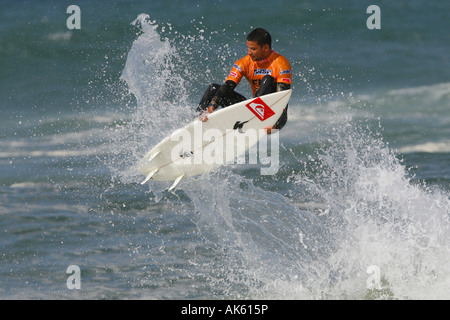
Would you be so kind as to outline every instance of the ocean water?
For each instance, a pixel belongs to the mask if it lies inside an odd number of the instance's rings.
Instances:
[[[220,1],[58,1],[23,1],[1,0],[0,7],[0,299],[10,299],[446,299],[450,299],[450,38],[448,34],[450,4],[444,1],[409,0],[390,3],[375,1],[250,1],[235,3]],[[260,165],[234,164],[182,181],[175,190],[169,192],[170,183],[152,181],[144,186],[136,165],[151,147],[195,116],[194,110],[208,83],[223,81],[234,61],[246,54],[245,35],[254,27],[264,27],[272,33],[274,49],[289,58],[293,68],[293,94],[290,102],[288,123],[280,133],[280,166],[276,175],[261,176]],[[71,3],[80,6],[80,29],[69,29],[65,23],[71,15],[65,12]],[[379,4],[381,29],[368,29],[366,8]],[[242,81],[236,91],[250,97],[250,86]],[[79,277],[72,282],[72,265],[79,266]],[[79,290],[67,282],[80,284]]]

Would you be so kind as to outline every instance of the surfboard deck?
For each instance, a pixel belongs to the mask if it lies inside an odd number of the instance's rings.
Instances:
[[[208,121],[203,122],[198,119],[175,131],[156,145],[144,156],[139,165],[139,172],[146,176],[142,184],[147,183],[150,179],[160,181],[174,181],[171,190],[184,178],[201,174],[219,166],[230,162],[254,145],[263,137],[264,127],[273,126],[279,118],[289,101],[292,91],[291,89],[254,98],[226,107],[209,114]]]

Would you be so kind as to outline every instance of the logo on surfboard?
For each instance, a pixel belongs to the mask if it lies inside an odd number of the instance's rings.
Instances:
[[[261,120],[259,121],[264,121],[274,115],[276,113],[259,97],[245,105],[253,114]]]

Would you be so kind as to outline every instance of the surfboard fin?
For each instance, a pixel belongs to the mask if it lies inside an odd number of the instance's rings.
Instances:
[[[141,182],[142,185],[149,181],[152,177],[158,170],[158,169],[159,168],[155,169],[149,172],[149,173],[146,178],[143,182]]]
[[[170,191],[174,189],[182,179],[184,176],[184,174],[183,174],[178,177],[176,179],[172,185],[168,190]]]
[[[149,156],[149,157],[146,161],[150,162],[152,160],[162,151],[157,151],[157,152]]]

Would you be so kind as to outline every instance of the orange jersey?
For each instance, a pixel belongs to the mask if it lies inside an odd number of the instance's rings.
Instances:
[[[269,75],[273,77],[277,83],[283,82],[281,83],[292,84],[292,70],[289,62],[285,57],[273,51],[272,51],[271,55],[266,59],[258,61],[253,61],[249,55],[247,55],[235,62],[228,76],[225,80],[226,81],[230,80],[238,84],[244,76],[250,84],[254,96],[258,89],[261,80],[265,75]]]

